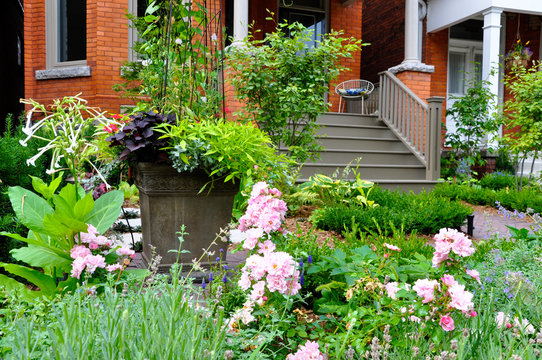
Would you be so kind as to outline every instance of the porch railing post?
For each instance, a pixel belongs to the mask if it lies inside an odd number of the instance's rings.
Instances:
[[[425,149],[425,154],[427,163],[426,172],[426,180],[435,181],[440,177],[440,161],[441,139],[441,130],[442,106],[444,99],[443,97],[431,97],[427,99],[428,105],[428,112],[426,128]]]

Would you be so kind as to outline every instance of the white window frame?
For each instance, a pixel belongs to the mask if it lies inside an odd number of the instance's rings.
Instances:
[[[78,67],[87,65],[87,60],[68,61],[62,62],[58,61],[58,20],[58,0],[46,0],[45,4],[46,8],[46,12],[45,16],[46,22],[46,69],[52,69],[70,67]]]

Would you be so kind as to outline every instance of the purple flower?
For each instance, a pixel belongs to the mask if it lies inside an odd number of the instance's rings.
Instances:
[[[299,281],[302,287],[304,284],[304,273],[301,273],[299,280]]]
[[[209,280],[208,280],[210,284],[213,280],[213,272],[210,272],[209,276]]]
[[[311,264],[313,260],[312,259],[312,255],[310,254],[309,253],[307,261],[309,265],[310,264]]]
[[[299,267],[302,269],[304,267],[304,263],[302,258],[299,262]]]
[[[201,285],[202,289],[205,289],[206,287],[205,279],[203,278],[202,277],[202,281]]]
[[[223,264],[223,269],[226,270],[228,270],[228,266],[225,264],[224,266]]]
[[[224,284],[228,282],[228,279],[226,274],[224,275],[222,280]]]
[[[220,257],[218,257],[214,260],[216,260],[216,262],[220,262]]]

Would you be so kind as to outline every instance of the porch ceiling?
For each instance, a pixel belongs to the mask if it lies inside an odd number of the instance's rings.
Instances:
[[[473,17],[482,15],[484,11],[492,7],[500,8],[504,11],[531,14],[542,15],[542,0],[448,0],[426,0],[427,4],[427,32],[435,32],[451,26]]]

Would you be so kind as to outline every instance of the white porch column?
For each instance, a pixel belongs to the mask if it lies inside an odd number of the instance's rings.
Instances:
[[[490,82],[489,86],[492,93],[498,96],[499,82],[499,75],[498,70],[500,47],[501,15],[504,9],[498,8],[491,8],[484,12],[483,42],[482,79]],[[491,73],[492,69],[496,70],[492,73]]]
[[[490,107],[490,112],[493,112],[497,105],[499,92],[499,64],[501,21],[501,15],[504,9],[492,7],[483,13],[484,18],[483,35],[483,49],[482,72],[482,80],[487,80],[487,85],[486,85],[494,96],[494,100]],[[496,140],[490,141],[490,146],[496,145]],[[490,140],[493,135],[490,135]]]
[[[248,35],[249,15],[249,0],[234,0],[234,9],[233,13],[234,21],[233,35],[234,39],[233,43],[239,43],[243,41]]]
[[[418,57],[418,50],[419,46],[418,41],[418,27],[419,11],[418,0],[406,0],[405,5],[405,57],[403,63],[418,63],[421,61]]]

